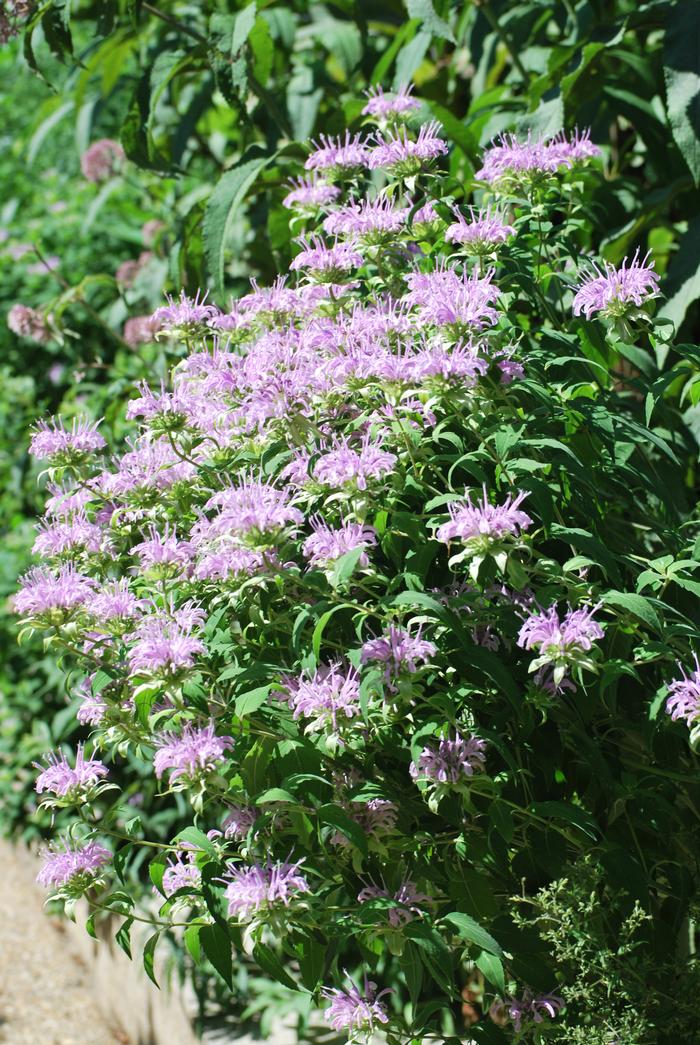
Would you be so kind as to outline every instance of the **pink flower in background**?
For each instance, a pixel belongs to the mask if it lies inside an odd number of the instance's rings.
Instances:
[[[104,138],[94,142],[81,157],[80,164],[83,175],[89,182],[98,183],[106,180],[120,169],[126,158],[122,146],[116,141]]]
[[[157,219],[151,219],[142,226],[141,232],[143,241],[146,246],[152,246],[166,228],[165,223]]]
[[[20,304],[14,304],[7,314],[7,324],[9,329],[19,336],[26,337],[41,344],[49,343],[53,336],[43,313],[39,310]]]
[[[260,814],[254,806],[230,805],[221,827],[227,840],[233,839],[240,841],[245,839],[250,829]]]
[[[157,333],[161,330],[161,323],[150,315],[144,315],[129,318],[125,323],[122,334],[123,339],[130,347],[135,348],[142,344],[147,344],[154,341]]]
[[[362,114],[374,117],[380,121],[389,121],[405,115],[421,108],[421,102],[412,97],[412,85],[400,87],[396,92],[385,93],[381,86],[373,87],[366,92],[367,102],[362,110]]]

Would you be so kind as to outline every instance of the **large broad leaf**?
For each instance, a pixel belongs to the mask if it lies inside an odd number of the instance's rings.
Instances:
[[[445,916],[445,919],[463,940],[478,946],[484,951],[499,957],[503,954],[501,947],[493,937],[481,925],[468,915],[461,912],[451,912]]]
[[[700,184],[700,4],[695,0],[683,0],[671,6],[667,23],[664,56],[664,73],[666,85],[666,100],[668,116],[674,138],[690,170],[696,185]]]
[[[205,252],[209,272],[216,294],[222,295],[224,286],[224,261],[226,244],[229,232],[240,211],[249,189],[262,170],[273,161],[276,153],[256,157],[240,164],[223,175],[216,186],[207,205],[203,225]]]
[[[448,23],[437,14],[431,0],[407,0],[407,11],[411,19],[419,19],[422,23],[422,30],[434,36],[446,39],[455,44],[455,37]]]
[[[659,316],[672,320],[677,330],[680,327],[690,306],[700,298],[700,217],[696,216],[689,223],[687,231],[680,238],[677,252],[672,261],[662,288],[667,297],[659,312]]]

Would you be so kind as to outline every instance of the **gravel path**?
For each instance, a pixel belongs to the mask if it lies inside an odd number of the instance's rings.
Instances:
[[[6,842],[0,840],[0,1024],[0,1044],[5,1045],[133,1045],[128,1037],[116,1027],[110,1027],[100,1015],[91,993],[86,967],[69,949],[66,934],[59,921],[47,917],[43,911],[41,893],[32,886],[26,860]]]

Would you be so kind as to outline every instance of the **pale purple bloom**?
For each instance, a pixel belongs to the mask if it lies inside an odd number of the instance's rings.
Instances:
[[[324,232],[335,235],[357,236],[368,243],[382,242],[400,231],[405,221],[408,212],[405,207],[397,207],[389,196],[380,196],[373,200],[364,200],[359,204],[353,202],[328,214],[323,223]]]
[[[343,522],[337,529],[329,526],[319,517],[309,520],[314,531],[304,542],[303,553],[313,566],[317,566],[325,569],[330,567],[345,554],[357,548],[365,549],[377,545],[376,531],[370,526],[356,522]],[[360,568],[366,568],[369,564],[369,557],[363,549],[358,561]]]
[[[219,547],[215,544],[209,547],[205,545],[200,548],[194,571],[195,578],[199,580],[226,580],[253,576],[269,567],[274,560],[269,552],[265,557],[260,551],[223,544]]]
[[[66,428],[61,418],[51,418],[48,422],[42,419],[38,421],[29,446],[29,453],[39,458],[53,459],[58,463],[70,463],[81,460],[86,456],[104,448],[106,443],[103,437],[97,430],[98,422],[94,423],[83,419],[73,419],[70,430]]]
[[[457,208],[453,208],[457,222],[448,226],[445,235],[445,241],[470,247],[477,254],[491,251],[514,235],[516,231],[514,227],[505,223],[500,215],[496,212],[492,213],[489,209],[476,212],[470,207],[470,217],[468,221]]]
[[[162,879],[162,890],[166,897],[170,898],[179,889],[197,890],[201,884],[201,872],[199,868],[191,859],[183,861],[180,854],[175,861],[169,860]]]
[[[343,278],[344,274],[363,265],[364,261],[363,257],[351,244],[336,242],[327,246],[319,236],[313,235],[299,240],[302,250],[292,261],[290,266],[294,271],[305,269],[314,280],[333,283]]]
[[[46,756],[47,768],[35,763],[35,768],[41,770],[34,785],[38,795],[47,792],[61,798],[74,799],[86,797],[108,773],[107,767],[99,760],[85,757],[83,745],[77,745],[75,766],[71,767],[63,753],[56,754],[51,752]]]
[[[227,885],[226,890],[229,916],[244,921],[250,921],[251,917],[271,909],[290,906],[301,894],[310,892],[309,884],[299,869],[303,861],[295,863],[281,862],[265,865],[255,864],[249,867],[230,864],[226,874]]]
[[[387,888],[374,885],[366,886],[358,895],[357,899],[360,904],[377,899],[391,899],[396,901],[399,906],[388,909],[386,913],[389,924],[395,928],[401,928],[413,920],[415,915],[423,913],[425,906],[431,904],[431,897],[421,893],[413,882],[408,879],[404,879],[397,890],[392,891]]]
[[[222,826],[224,837],[228,840],[232,839],[240,841],[245,839],[250,829],[259,815],[259,811],[254,806],[230,805],[227,814],[223,821]]]
[[[700,718],[700,665],[696,654],[695,659],[695,668],[687,675],[684,668],[679,665],[683,678],[670,683],[668,687],[670,695],[666,703],[666,710],[671,716],[674,721],[684,719],[688,726],[693,726]]]
[[[344,488],[353,486],[360,490],[366,490],[370,481],[382,479],[392,472],[397,462],[396,455],[371,442],[366,436],[356,450],[346,439],[336,448],[322,455],[315,464],[313,470],[313,476],[320,484],[333,488]]]
[[[484,485],[482,500],[472,503],[470,491],[465,491],[466,501],[452,503],[447,507],[451,519],[437,528],[436,535],[437,540],[447,543],[457,538],[468,545],[470,542],[487,543],[500,540],[506,537],[517,538],[522,530],[528,528],[534,521],[519,507],[528,493],[520,491],[514,499],[510,494],[502,505],[491,505]]]
[[[317,209],[328,205],[336,200],[340,194],[340,189],[324,181],[314,174],[312,177],[293,179],[290,183],[290,191],[283,201],[283,206],[289,209],[297,208],[302,209]]]
[[[407,673],[413,674],[419,670],[419,665],[430,659],[437,651],[435,644],[421,638],[420,631],[416,635],[412,635],[406,630],[391,624],[386,633],[379,637],[366,641],[361,648],[361,663],[379,662],[385,664],[385,674],[388,682],[396,675]]]
[[[88,676],[80,686],[81,694],[81,703],[76,714],[77,720],[83,725],[99,725],[103,718],[108,708],[107,704],[99,693],[95,695],[92,692],[92,676]]]
[[[321,135],[318,143],[312,142],[314,149],[305,162],[305,169],[310,170],[322,171],[329,177],[340,177],[354,174],[367,166],[370,154],[366,141],[358,134],[351,136],[347,129],[344,138],[333,138]]]
[[[139,616],[145,604],[143,600],[137,598],[129,589],[129,582],[127,578],[122,578],[118,581],[110,581],[96,591],[91,597],[87,608],[92,617],[101,622],[116,620],[128,620]]]
[[[210,722],[206,726],[198,727],[188,723],[180,735],[165,732],[158,741],[158,748],[154,757],[154,768],[156,776],[160,779],[167,770],[172,770],[170,777],[170,785],[180,780],[188,782],[216,771],[222,762],[226,762],[226,751],[234,747],[234,739],[229,736],[216,736],[214,723]]]
[[[126,453],[117,461],[117,472],[103,474],[100,481],[103,492],[109,495],[122,495],[141,488],[148,489],[164,490],[178,482],[192,480],[197,472],[196,466],[190,462],[182,460],[166,440],[158,439],[144,442]]]
[[[484,769],[486,742],[474,735],[464,738],[456,731],[453,738],[440,737],[437,746],[429,745],[423,748],[416,761],[410,763],[410,773],[413,778],[419,780],[426,780],[440,784],[458,784]]]
[[[566,1004],[560,997],[548,994],[544,995],[535,995],[531,990],[527,989],[520,998],[511,997],[507,999],[505,1004],[507,1015],[513,1023],[515,1031],[520,1033],[523,1023],[531,1022],[538,1024],[543,1022],[545,1015],[554,1020]]]
[[[337,772],[332,776],[338,803],[352,820],[359,825],[368,837],[379,842],[383,836],[392,832],[396,825],[398,817],[398,807],[388,799],[375,798],[368,801],[358,801],[347,796],[362,785],[362,780],[358,771],[353,769],[345,772]],[[351,844],[344,832],[337,831],[330,838],[331,844],[347,847]]]
[[[311,677],[305,673],[295,678],[285,677],[282,682],[287,692],[287,698],[295,719],[303,718],[309,720],[306,733],[330,727],[334,732],[360,714],[359,698],[360,684],[358,672],[352,667],[346,668],[339,660],[328,665],[321,665]]]
[[[536,671],[535,682],[551,693],[559,692],[563,688],[575,688],[565,677],[570,667],[576,666],[594,671],[595,666],[588,654],[592,649],[593,643],[603,637],[603,630],[592,617],[598,607],[568,610],[563,619],[559,617],[556,605],[552,605],[548,610],[530,615],[523,624],[518,635],[517,643],[521,648],[538,651],[538,656],[530,666],[530,671]]]
[[[194,299],[187,297],[183,289],[178,300],[166,295],[168,305],[159,307],[153,314],[152,319],[169,330],[174,331],[195,332],[216,316],[219,311],[215,306],[206,303],[206,293],[200,298],[199,290]]]
[[[544,175],[550,175],[562,168],[570,168],[600,154],[600,149],[590,142],[589,133],[576,130],[569,140],[563,132],[553,138],[545,139],[533,138],[530,132],[526,139],[521,141],[514,135],[502,135],[484,154],[481,169],[476,172],[476,177],[489,183],[530,181]]]
[[[178,540],[176,530],[166,523],[163,533],[159,533],[153,524],[150,529],[148,539],[134,546],[132,551],[138,558],[141,568],[145,570],[154,570],[171,567],[176,568],[181,576],[186,576],[190,569],[193,552],[192,546],[187,542]]]
[[[32,550],[35,554],[45,557],[58,556],[70,552],[81,551],[89,553],[97,553],[109,546],[109,541],[101,527],[92,522],[82,513],[78,512],[69,520],[62,520],[49,524],[43,524],[34,542]]]
[[[33,275],[44,275],[45,273],[54,271],[60,266],[61,260],[59,256],[55,255],[51,255],[42,258],[27,267],[27,273]]]
[[[89,489],[76,487],[65,488],[55,484],[49,483],[47,489],[51,495],[46,499],[45,512],[47,516],[64,519],[70,518],[74,513],[80,514],[90,502],[94,496]]]
[[[52,334],[43,313],[39,310],[17,303],[10,308],[7,317],[7,324],[9,329],[19,336],[26,337],[40,344],[44,344],[51,340]]]
[[[431,225],[442,220],[437,212],[433,201],[430,200],[413,213],[412,226]]]
[[[182,426],[187,421],[195,425],[202,409],[202,404],[198,398],[185,392],[167,392],[163,386],[159,394],[155,394],[144,381],[139,387],[141,396],[128,402],[126,414],[128,420],[141,417],[147,420],[159,419],[167,423],[167,427],[172,429]]]
[[[143,224],[141,231],[143,241],[146,246],[152,246],[160,236],[161,232],[165,232],[166,226],[162,221],[155,219],[150,219]]]
[[[65,564],[55,573],[45,568],[36,567],[28,571],[20,580],[21,587],[13,598],[14,609],[19,614],[33,616],[59,611],[63,613],[83,606],[93,595],[95,587],[95,580],[77,572],[72,564]]]
[[[368,100],[362,111],[362,115],[367,115],[375,117],[380,121],[389,121],[421,108],[421,103],[411,96],[412,85],[402,86],[397,92],[385,93],[381,86],[371,88],[365,93]]]
[[[147,266],[154,257],[153,253],[149,251],[142,251],[138,259],[129,259],[121,263],[118,267],[115,274],[115,278],[118,283],[125,287],[131,287],[134,283],[142,270]]]
[[[264,482],[245,476],[241,485],[226,488],[213,495],[206,503],[206,509],[218,507],[220,513],[210,520],[203,519],[193,527],[191,534],[192,541],[198,549],[202,543],[209,544],[214,538],[230,535],[249,542],[263,542],[268,541],[286,527],[295,526],[303,521],[303,515],[290,501],[288,493],[275,487],[269,482]]]
[[[119,142],[104,138],[93,143],[82,155],[80,161],[81,171],[87,180],[94,183],[98,183],[105,180],[114,174],[122,165],[125,159],[125,153]]]
[[[498,311],[492,306],[501,293],[492,281],[494,273],[490,270],[483,277],[476,272],[458,274],[456,269],[443,267],[427,273],[411,273],[405,277],[409,290],[405,300],[409,304],[418,306],[420,320],[442,326],[456,327],[459,331],[480,330],[485,326],[494,324],[498,318]]]
[[[488,371],[488,361],[479,354],[480,346],[470,341],[460,342],[448,349],[444,344],[432,344],[419,349],[403,360],[412,379],[418,383],[438,379],[452,383],[458,383],[470,386],[475,384],[479,376],[483,376]]]
[[[577,316],[583,313],[588,320],[596,311],[612,317],[620,316],[630,311],[632,306],[639,308],[648,300],[658,295],[659,276],[653,271],[653,261],[649,263],[649,253],[640,261],[638,249],[632,260],[624,259],[620,268],[616,268],[608,262],[604,262],[602,271],[594,265],[595,274],[580,284],[573,302],[573,313]]]
[[[335,1031],[350,1031],[352,1038],[358,1030],[369,1035],[373,1033],[377,1024],[387,1024],[390,1018],[380,999],[385,995],[393,992],[388,988],[377,993],[377,983],[365,979],[364,996],[353,983],[347,991],[334,988],[323,988],[322,995],[331,1001],[330,1006],[325,1010],[324,1017]]]
[[[397,176],[405,177],[418,173],[423,167],[448,151],[447,145],[438,135],[441,128],[439,123],[434,121],[421,126],[417,138],[411,138],[406,128],[402,127],[394,133],[389,133],[385,138],[377,137],[375,146],[370,153],[369,162],[370,169],[387,168]]]
[[[77,892],[82,892],[95,882],[103,868],[111,861],[112,855],[106,848],[94,842],[72,846],[64,840],[64,848],[60,850],[45,850],[44,855],[44,863],[36,878],[39,884],[48,888],[74,887]]]
[[[127,657],[131,673],[135,675],[143,673],[162,673],[169,675],[193,668],[195,664],[195,656],[206,652],[204,644],[190,633],[190,629],[164,617],[156,615],[140,620],[135,635],[136,643],[128,652]]]

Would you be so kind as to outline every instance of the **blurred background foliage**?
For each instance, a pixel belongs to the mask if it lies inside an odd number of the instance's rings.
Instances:
[[[440,120],[449,143],[452,191],[471,199],[474,172],[482,148],[500,133],[550,135],[563,128],[588,127],[605,154],[605,170],[593,200],[599,219],[592,248],[614,264],[637,249],[653,252],[665,297],[660,308],[686,342],[697,341],[700,277],[700,4],[695,0],[489,0],[338,0],[334,3],[214,0],[46,0],[22,5],[4,0],[0,9],[0,121],[0,527],[0,828],[32,839],[47,826],[35,815],[32,761],[76,732],[73,694],[39,644],[16,646],[14,622],[7,603],[18,575],[29,565],[37,509],[36,470],[26,454],[31,421],[51,413],[104,417],[111,442],[118,441],[124,400],[139,380],[165,374],[173,347],[129,332],[128,320],[149,315],[167,292],[207,288],[220,306],[245,291],[252,276],[266,282],[288,269],[295,231],[282,204],[289,178],[305,155],[304,141],[349,127],[362,132],[363,91],[413,82],[428,115]],[[92,143],[105,138],[120,141],[127,159],[97,183],[84,178],[79,160]],[[42,311],[51,334],[37,342],[7,328],[7,314],[16,302]],[[674,388],[690,409],[700,397],[700,367],[690,359],[679,368]],[[158,829],[158,804],[151,795],[136,792],[132,802],[154,819],[150,833]]]

